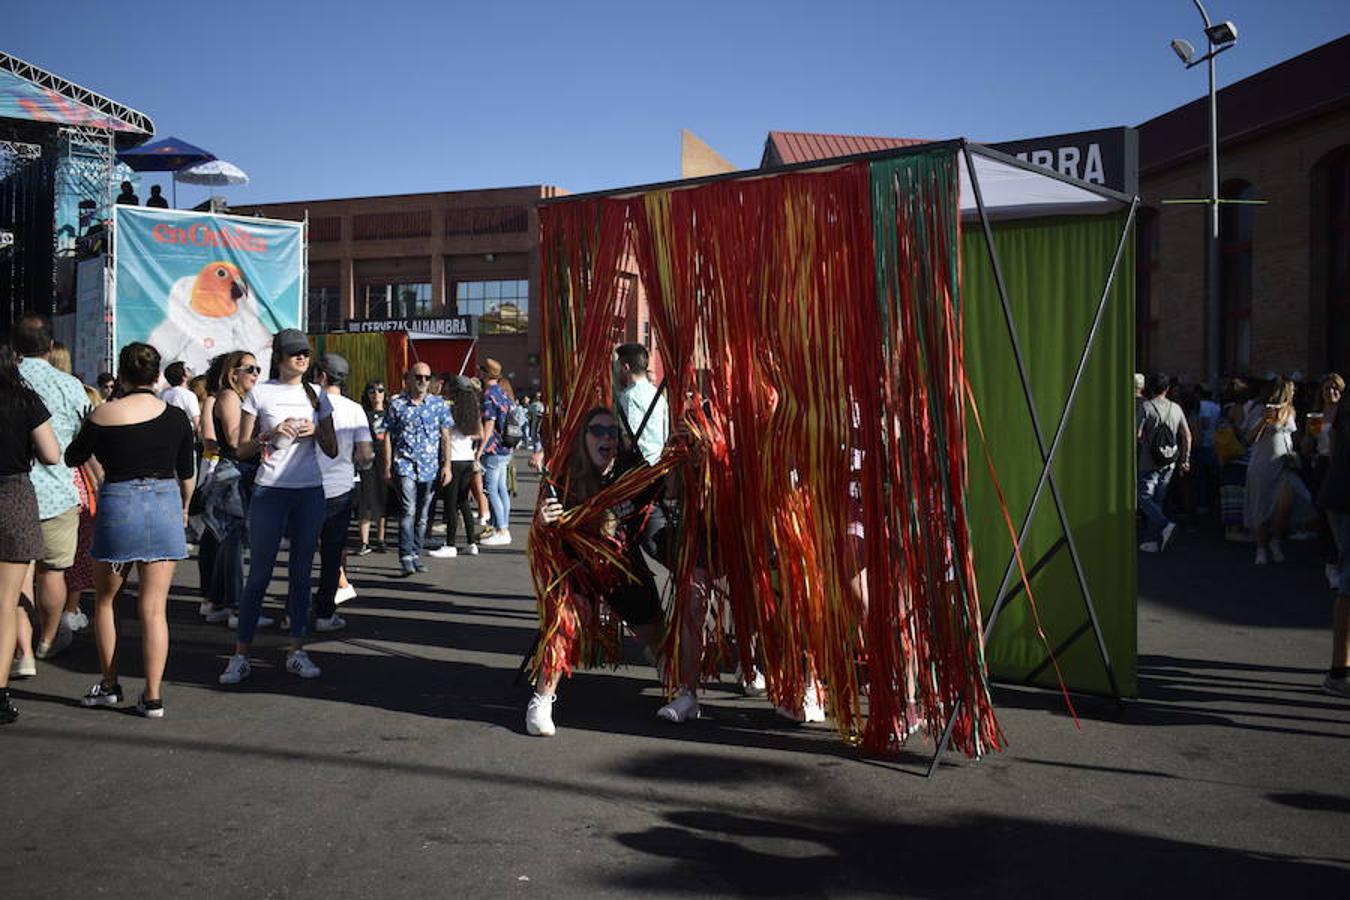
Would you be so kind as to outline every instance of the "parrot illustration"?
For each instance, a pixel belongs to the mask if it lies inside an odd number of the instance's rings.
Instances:
[[[151,334],[148,342],[159,350],[164,361],[181,360],[197,373],[205,372],[212,357],[235,350],[246,350],[254,354],[265,371],[270,362],[271,334],[261,321],[257,302],[239,268],[231,262],[213,261],[204,266],[198,273],[178,279],[169,292],[166,318]]]

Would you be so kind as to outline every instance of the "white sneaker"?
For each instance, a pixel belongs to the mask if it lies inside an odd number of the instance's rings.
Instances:
[[[31,655],[26,655],[22,657],[15,656],[12,662],[10,674],[10,678],[26,678],[35,677],[37,673],[37,669],[34,657]]]
[[[511,544],[511,536],[508,530],[498,530],[491,535],[484,538],[479,542],[482,546],[503,546]]]
[[[747,697],[763,697],[767,691],[766,680],[762,672],[756,672],[754,678],[749,681],[742,682],[742,690]]]
[[[436,549],[429,551],[427,555],[432,558],[441,559],[455,558],[458,554],[457,549],[452,545],[446,544]]]
[[[236,654],[231,656],[224,671],[218,678],[218,682],[223,685],[237,684],[251,675],[251,668],[246,655]]]
[[[358,595],[354,586],[349,583],[348,585],[339,587],[335,594],[334,601],[335,605],[341,605],[351,600],[355,599]]]
[[[227,622],[232,616],[231,610],[227,607],[223,607],[217,608],[212,606],[203,614],[204,620],[207,624],[219,624]]]
[[[318,617],[315,621],[315,630],[318,632],[335,632],[344,629],[347,624],[346,620],[336,613],[329,617]]]
[[[35,649],[35,656],[39,659],[48,659],[58,655],[67,649],[72,645],[74,633],[62,622],[58,627],[58,634],[51,644],[39,642]]]
[[[1340,569],[1338,565],[1331,563],[1327,563],[1324,567],[1325,576],[1331,590],[1339,590],[1340,573]]]
[[[199,614],[205,616],[215,609],[214,604],[209,599],[203,599],[199,606]]]
[[[1271,561],[1278,563],[1284,563],[1285,557],[1279,539],[1272,539],[1269,543],[1269,552]]]
[[[477,543],[469,543],[465,551],[470,555],[479,555],[479,547]]]
[[[1259,545],[1256,551],[1254,564],[1258,566],[1263,566],[1268,564],[1269,558],[1266,548]]]
[[[1147,553],[1157,553],[1161,550],[1159,543],[1155,541],[1150,541],[1139,544],[1139,551]]]
[[[286,671],[304,679],[312,679],[321,676],[321,669],[311,660],[306,652],[302,649],[289,651],[286,656],[285,667]]]
[[[681,687],[673,700],[660,708],[657,713],[658,718],[677,723],[682,723],[689,719],[699,719],[699,706],[695,695],[689,692],[687,688]]]
[[[552,706],[556,699],[556,695],[545,696],[534,693],[527,707],[525,721],[527,733],[533,736],[553,736],[556,731],[552,717]]]
[[[62,624],[73,633],[77,632],[89,626],[89,619],[83,611],[77,610],[73,612],[66,612],[62,614]]]
[[[264,615],[260,615],[257,622],[257,628],[265,628],[273,626],[275,622],[274,618]],[[237,630],[238,626],[238,617],[237,612],[231,611],[228,616],[228,628],[232,630]]]

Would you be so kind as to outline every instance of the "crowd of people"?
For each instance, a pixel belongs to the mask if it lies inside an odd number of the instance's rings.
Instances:
[[[1347,384],[1341,374],[1329,373],[1317,381],[1271,373],[1264,378],[1232,377],[1224,380],[1218,397],[1204,385],[1186,385],[1161,375],[1134,376],[1140,551],[1161,553],[1173,545],[1179,522],[1218,518],[1229,541],[1254,543],[1254,566],[1285,564],[1287,541],[1316,541],[1328,588],[1336,597],[1332,618],[1333,652],[1322,689],[1331,694],[1350,696],[1347,668],[1350,658],[1350,415],[1337,414]]]
[[[235,639],[219,683],[232,686],[251,676],[250,651],[258,629],[279,624],[290,636],[283,669],[299,678],[317,678],[322,672],[304,648],[308,634],[345,628],[338,606],[357,595],[344,570],[352,515],[358,519],[359,555],[386,552],[386,515],[396,510],[400,572],[406,576],[426,569],[421,557],[455,557],[462,523],[464,552],[513,543],[509,525],[514,450],[537,441],[538,417],[518,401],[497,360],[483,359],[477,378],[432,374],[424,362],[407,370],[402,391],[389,398],[382,380],[367,383],[358,402],[345,397],[351,366],[337,353],[314,357],[306,336],[286,328],[273,337],[271,373],[246,349],[222,353],[200,375],[144,343],[130,343],[119,352],[116,375],[103,374],[88,388],[72,375],[69,353],[54,340],[48,320],[28,313],[14,327],[10,346],[0,347],[0,723],[19,716],[9,697],[9,679],[35,677],[38,663],[70,648],[74,634],[92,624],[102,675],[80,702],[87,707],[119,706],[126,701],[118,677],[115,602],[135,568],[145,685],[135,709],[150,719],[164,716],[162,681],[168,650],[167,600],[177,565],[195,541],[204,620],[228,625]],[[283,608],[266,615],[265,594],[282,547],[289,551],[287,595]],[[80,608],[81,594],[93,590],[92,619]],[[445,522],[431,524],[439,500]],[[318,588],[312,592],[312,571],[317,558]]]

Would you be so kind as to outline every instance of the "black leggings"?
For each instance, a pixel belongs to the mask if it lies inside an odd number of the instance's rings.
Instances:
[[[465,529],[467,542],[471,544],[476,542],[476,508],[472,499],[473,470],[474,464],[472,460],[451,461],[451,482],[442,489],[442,498],[447,527],[446,542],[448,546],[453,546],[456,540],[458,530],[457,511]]]

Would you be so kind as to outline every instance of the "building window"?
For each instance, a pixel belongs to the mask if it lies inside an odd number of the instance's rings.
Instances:
[[[1255,206],[1244,203],[1220,205],[1220,306],[1222,321],[1223,370],[1228,373],[1242,373],[1251,370],[1251,348],[1252,267]],[[1249,182],[1231,181],[1224,184],[1220,194],[1223,199],[1255,200],[1255,190]]]
[[[1158,324],[1152,309],[1152,281],[1159,267],[1159,223],[1157,209],[1141,208],[1137,219],[1136,230],[1135,280],[1136,294],[1136,372],[1153,372],[1153,340]]]
[[[432,306],[431,300],[432,288],[431,283],[379,283],[366,285],[364,291],[365,318],[400,318],[430,315]]]
[[[522,334],[527,331],[529,304],[529,281],[520,280],[467,281],[455,283],[456,306],[458,314],[478,317],[478,334]]]
[[[1350,368],[1350,146],[1334,154],[1326,165],[1327,213],[1325,220],[1326,235],[1327,329],[1329,371],[1345,374]]]
[[[307,329],[311,332],[326,332],[341,328],[343,323],[343,314],[340,288],[336,286],[317,286],[312,284],[308,287],[307,310]]]

